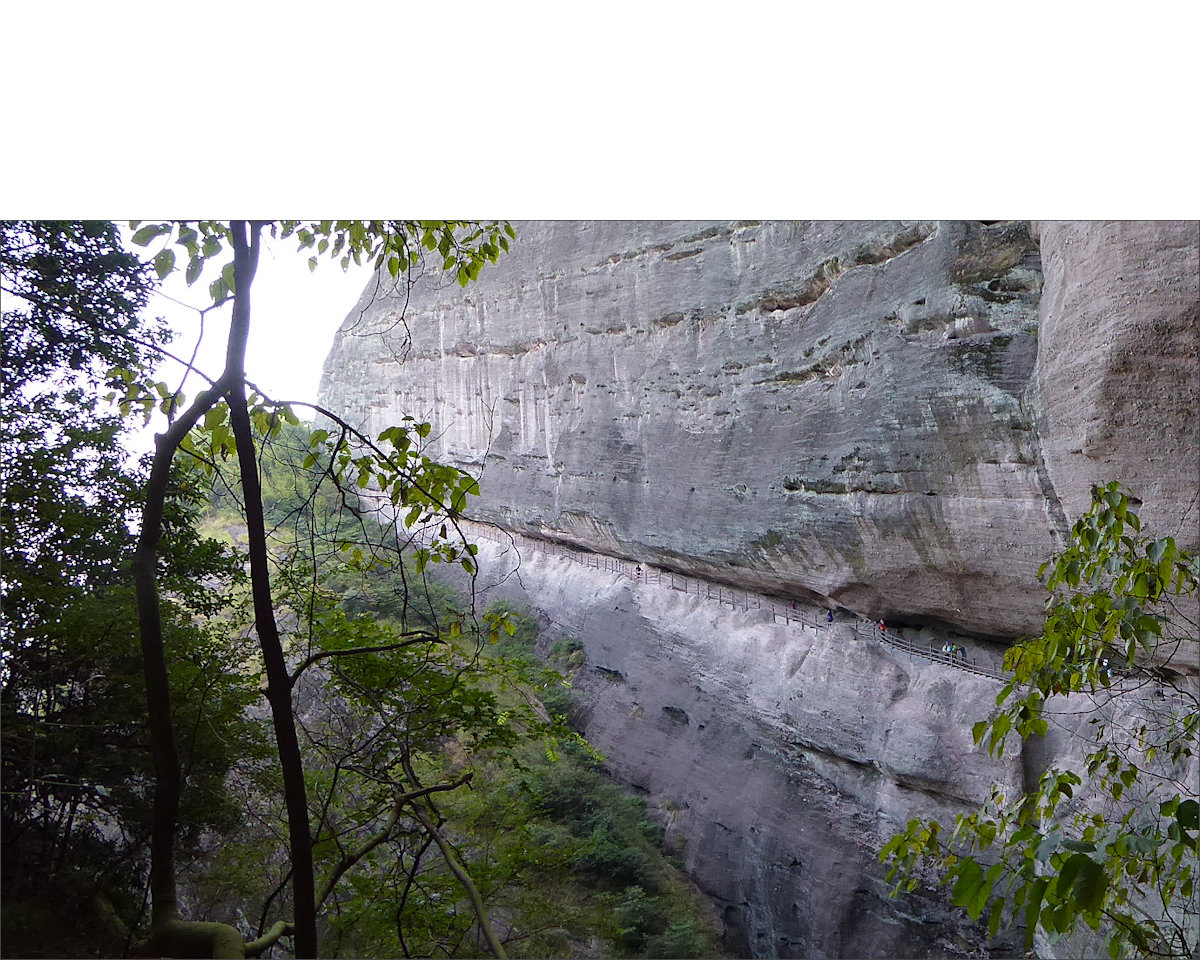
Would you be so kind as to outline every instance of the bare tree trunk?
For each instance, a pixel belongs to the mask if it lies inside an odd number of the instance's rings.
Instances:
[[[175,844],[182,775],[173,726],[157,579],[158,550],[171,463],[180,441],[197,421],[220,397],[225,385],[225,377],[199,395],[185,413],[155,440],[156,448],[147,485],[141,528],[132,565],[137,601],[155,783],[151,841],[150,891],[152,900],[151,921],[152,929],[179,919],[175,877]]]
[[[178,913],[175,878],[174,846],[181,789],[181,768],[172,724],[168,678],[156,576],[157,548],[160,537],[167,481],[173,448],[164,434],[156,437],[156,451],[147,488],[147,496],[133,571],[137,595],[152,755],[155,771],[155,783],[151,843],[151,927],[177,919]]]
[[[150,875],[152,950],[172,952],[197,949],[193,942],[212,942],[215,949],[232,950],[236,931],[221,924],[182,923],[179,916],[175,870],[175,842],[182,783],[182,772],[173,727],[157,577],[158,551],[171,463],[179,444],[196,422],[224,395],[228,398],[245,498],[250,541],[252,591],[258,633],[269,684],[268,690],[285,788],[293,878],[295,954],[302,959],[317,956],[311,833],[301,758],[292,713],[291,690],[271,600],[261,493],[244,387],[244,362],[250,315],[250,291],[257,265],[260,227],[236,220],[231,226],[235,268],[235,298],[225,371],[165,432],[157,436],[133,568],[137,598],[152,753],[155,771]]]
[[[258,260],[260,226],[254,223],[248,231],[244,220],[231,223],[235,276],[235,296],[226,366],[229,383],[226,395],[229,403],[230,419],[236,443],[247,526],[255,623],[268,683],[267,696],[270,705],[284,785],[285,800],[288,816],[293,895],[295,954],[298,958],[317,957],[312,841],[302,761],[292,707],[292,685],[284,657],[271,594],[267,542],[258,467],[245,391],[244,362],[250,315],[250,291]]]

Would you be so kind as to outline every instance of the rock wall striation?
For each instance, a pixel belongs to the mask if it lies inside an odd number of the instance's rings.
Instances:
[[[881,645],[871,628],[857,630],[845,619],[817,626],[778,622],[766,610],[742,608],[582,566],[523,541],[514,549],[492,537],[478,537],[482,575],[476,585],[485,603],[499,596],[527,604],[542,615],[544,644],[565,636],[581,639],[588,658],[572,682],[581,706],[573,718],[606,756],[611,772],[640,793],[666,828],[666,846],[677,851],[687,872],[714,903],[728,949],[739,957],[876,957],[973,956],[981,946],[1007,956],[1020,938],[1012,932],[989,944],[984,932],[933,890],[891,899],[876,854],[888,837],[916,815],[947,818],[987,799],[993,782],[1019,788],[1026,773],[1019,754],[996,762],[973,746],[970,727],[1002,684]]]
[[[475,515],[507,527],[615,552],[772,593],[824,597],[869,615],[919,619],[995,636],[1015,636],[1036,626],[1040,609],[1035,568],[1058,544],[1070,517],[1085,508],[1091,483],[1120,478],[1182,537],[1196,543],[1198,418],[1197,229],[1195,223],[1095,224],[953,223],[551,223],[520,224],[513,252],[465,291],[450,283],[420,285],[411,302],[370,289],[338,333],[323,376],[323,403],[375,429],[415,413],[436,423],[435,453],[487,476]]]
[[[1071,517],[1088,509],[1091,483],[1121,480],[1144,501],[1143,521],[1195,549],[1200,528],[1200,265],[1200,225],[1194,222],[1036,223],[1045,273],[1045,292],[1039,308],[1039,354],[1034,389],[1040,447],[1050,489]]]
[[[432,453],[481,475],[482,494],[471,515],[501,528],[802,602],[805,598],[905,625],[970,633],[978,651],[1037,627],[1043,599],[1035,569],[1058,545],[1095,483],[1119,478],[1146,502],[1145,517],[1195,549],[1197,538],[1200,244],[1196,224],[854,223],[520,223],[513,251],[468,288],[422,281],[409,303],[372,285],[338,332],[323,378],[322,403],[375,432],[409,414],[434,423]],[[583,638],[588,659],[581,723],[621,778],[639,787],[681,838],[688,870],[720,906],[731,947],[750,956],[969,955],[984,944],[980,932],[931,894],[888,901],[874,856],[880,841],[909,816],[949,815],[982,802],[992,781],[1015,784],[1071,748],[1059,743],[999,764],[971,746],[969,727],[994,704],[995,682],[914,659],[839,629],[809,632],[609,578],[530,548],[522,559],[484,542],[482,586],[528,601],[554,630]]]

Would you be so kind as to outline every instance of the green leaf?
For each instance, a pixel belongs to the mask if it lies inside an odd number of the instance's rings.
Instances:
[[[1026,946],[1027,949],[1032,946],[1033,940],[1037,927],[1045,891],[1049,883],[1049,879],[1045,877],[1038,877],[1028,885],[1025,904]]]
[[[202,271],[204,262],[202,258],[198,257],[192,257],[189,261],[185,274],[185,280],[188,286],[191,286],[199,277]]]
[[[952,891],[952,901],[957,905],[965,907],[973,901],[983,882],[984,872],[981,866],[975,861],[971,859],[964,859],[957,864],[958,876]]]
[[[1040,862],[1046,862],[1057,851],[1059,844],[1059,838],[1057,834],[1052,833],[1045,836],[1039,843],[1034,854],[1036,860]]]
[[[164,231],[162,226],[157,224],[149,224],[142,227],[135,232],[131,239],[134,244],[138,246],[145,246]]]
[[[160,281],[163,279],[174,269],[176,258],[175,252],[169,249],[164,249],[157,254],[152,261],[154,270]]]
[[[1200,803],[1195,799],[1185,799],[1179,805],[1176,812],[1176,818],[1180,828],[1190,831],[1200,829]]]
[[[1061,864],[1056,881],[1056,891],[1059,895],[1063,895],[1072,887],[1079,872],[1083,868],[1084,864],[1092,862],[1089,857],[1082,853],[1074,853]]]
[[[1003,910],[1005,901],[1003,897],[997,897],[992,900],[990,907],[990,914],[988,924],[988,936],[993,939],[997,936],[1003,916]]]
[[[1102,908],[1109,881],[1102,866],[1089,858],[1085,858],[1080,865],[1074,886],[1074,892],[1081,908],[1089,912],[1098,913]]]

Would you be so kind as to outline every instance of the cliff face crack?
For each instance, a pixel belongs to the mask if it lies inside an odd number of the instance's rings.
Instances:
[[[802,756],[806,754],[814,754],[836,763],[847,764],[859,770],[869,778],[878,777],[881,773],[880,765],[873,758],[851,756],[845,753],[839,752],[829,746],[819,744],[811,740],[803,738],[794,738],[788,741],[788,746]]]
[[[1038,429],[1029,431],[1030,442],[1033,449],[1033,457],[1038,484],[1044,498],[1049,516],[1053,524],[1053,529],[1058,539],[1059,548],[1068,541],[1071,525],[1048,470],[1041,446],[1040,437],[1045,428],[1039,422]],[[1026,411],[1023,399],[1021,405],[1023,418],[1028,419],[1032,416]]]
[[[922,222],[909,227],[885,244],[877,241],[861,247],[850,257],[834,256],[821,263],[806,282],[790,290],[772,290],[759,298],[742,303],[736,309],[737,313],[788,311],[814,303],[828,292],[842,275],[857,266],[878,266],[886,263],[936,234],[936,224]]]
[[[634,260],[654,254],[664,255],[663,259],[676,260],[702,253],[704,248],[686,252],[667,255],[677,246],[700,243],[707,240],[728,238],[740,229],[744,229],[746,225],[735,225],[726,227],[716,226],[705,228],[677,240],[648,245],[631,250],[613,254],[593,266],[592,270],[600,270],[616,266],[624,262]]]
[[[855,252],[853,260],[856,265],[877,265],[896,258],[911,248],[925,241],[935,234],[937,230],[936,223],[920,222],[901,232],[885,244],[876,241],[862,246]]]
[[[459,522],[463,528],[474,535],[505,541],[516,545],[521,541],[530,549],[570,560],[586,567],[644,584],[677,591],[729,606],[732,611],[768,611],[774,622],[787,624],[796,622],[817,632],[846,626],[845,615],[839,620],[828,620],[829,612],[823,607],[807,604],[802,608],[794,601],[784,602],[736,588],[651,566],[647,563],[600,553],[584,548],[572,547],[540,537],[528,536],[496,526],[463,519]],[[851,612],[853,637],[878,641],[917,657],[962,671],[999,680],[1003,679],[1000,673],[967,660],[965,650],[957,654],[934,650],[932,642],[927,647],[895,634],[878,630],[874,622]],[[597,671],[608,674],[609,668],[596,666]]]

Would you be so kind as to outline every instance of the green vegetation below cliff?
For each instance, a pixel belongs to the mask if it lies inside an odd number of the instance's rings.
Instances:
[[[444,832],[470,873],[509,956],[566,956],[679,957],[724,955],[710,905],[671,860],[679,851],[663,848],[663,830],[646,816],[645,803],[610,779],[602,759],[567,723],[573,702],[571,677],[585,665],[579,643],[563,636],[540,639],[537,620],[522,610],[498,602],[478,616],[467,598],[408,559],[390,566],[356,561],[342,542],[351,526],[378,542],[388,530],[329,494],[315,492],[301,467],[304,428],[288,429],[262,466],[264,505],[282,569],[280,607],[298,612],[300,596],[318,596],[319,623],[369,637],[367,625],[390,631],[437,630],[452,640],[445,659],[470,670],[470,687],[497,724],[510,726],[514,734],[493,748],[476,750],[473,741],[430,733],[431,748],[412,761],[423,783],[469,778],[469,787],[438,796]],[[434,846],[416,844],[401,820],[398,841],[381,844],[360,860],[338,894],[323,937],[323,950],[337,956],[476,956],[487,949],[461,887]],[[251,896],[263,886],[256,865],[271,858],[272,835],[251,828],[221,839],[221,866],[197,874],[193,892],[217,912],[258,913]],[[314,795],[331,797],[328,822],[354,821],[354,809],[368,798],[340,795],[336,785],[344,767],[316,751],[306,759]],[[222,486],[226,464],[218,464],[212,506],[200,529],[235,545],[240,537],[236,506]],[[329,867],[357,835],[349,828],[346,835],[317,836],[316,859]],[[308,719],[310,741],[322,740],[321,724],[345,721],[325,702]],[[258,808],[248,820],[269,822],[279,811]],[[436,725],[442,722],[432,708],[420,714],[420,723]],[[231,884],[228,866],[248,876]],[[219,901],[231,891],[245,891],[224,905]],[[365,726],[357,736],[374,737],[379,731]],[[548,664],[536,650],[548,650]],[[316,594],[303,590],[318,582]]]

